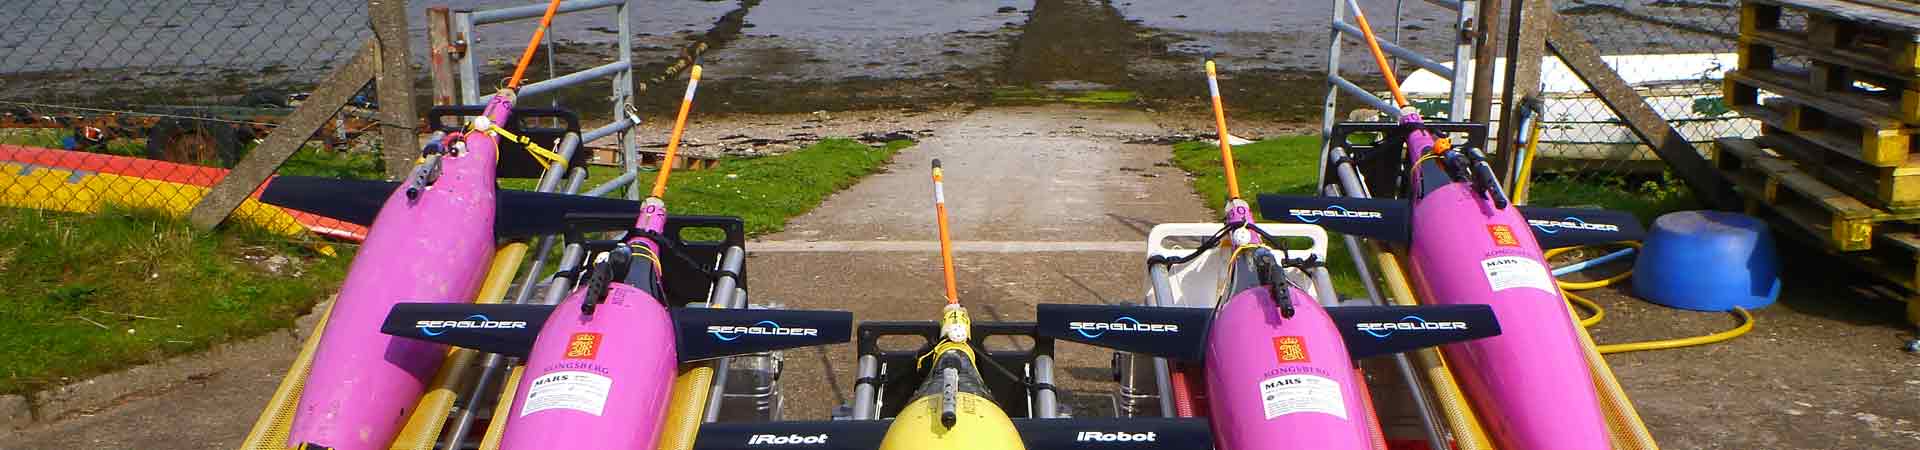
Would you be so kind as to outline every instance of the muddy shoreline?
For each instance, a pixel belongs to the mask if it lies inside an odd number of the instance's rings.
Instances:
[[[998,1],[963,5],[916,2],[851,9],[744,0],[683,5],[650,5],[634,26],[634,73],[641,84],[673,63],[688,47],[697,43],[712,47],[703,55],[707,75],[696,110],[704,114],[769,114],[975,107],[1022,102],[995,95],[1012,89],[1072,94],[1083,91],[1124,93],[1123,106],[1170,112],[1205,104],[1205,91],[1197,68],[1202,54],[1213,54],[1221,60],[1229,110],[1237,119],[1317,122],[1324,86],[1313,44],[1294,35],[1324,34],[1291,29],[1213,37],[1177,23],[1162,23],[1161,9],[1122,2],[1079,0]],[[57,64],[27,57],[26,68],[0,64],[0,101],[58,105],[79,105],[141,111],[156,105],[259,106],[260,101],[307,90],[336,62],[245,64],[214,59],[198,64],[170,64],[163,58],[148,66]],[[613,62],[618,52],[606,20],[596,18],[560,29],[550,47],[536,54],[533,80]],[[591,120],[609,118],[609,81],[601,80],[526,100],[543,106],[557,104],[575,109]],[[480,32],[482,86],[493,86],[511,67],[510,41],[526,26],[516,23]],[[635,104],[655,117],[675,109],[681,81],[645,87]],[[424,65],[424,29],[415,29],[417,105],[430,105],[430,86]],[[455,8],[500,6],[497,0],[454,1]],[[1278,36],[1274,42],[1252,47],[1236,44]],[[0,63],[19,57],[0,51]],[[679,17],[661,17],[659,6]]]
[[[1310,132],[1322,117],[1327,61],[1326,3],[1318,0],[1275,0],[1261,4],[1228,0],[1190,0],[1175,4],[1134,0],[999,0],[958,3],[930,0],[907,0],[878,4],[735,1],[644,3],[630,11],[637,107],[649,119],[660,120],[676,109],[683,80],[655,81],[691,48],[699,47],[706,70],[695,117],[751,116],[827,112],[925,112],[1050,101],[1079,96],[1096,97],[1113,106],[1148,110],[1170,131],[1209,133],[1206,91],[1198,68],[1204,55],[1219,60],[1227,110],[1236,123],[1279,124],[1235,127],[1252,135]],[[59,44],[34,35],[15,43],[0,42],[0,110],[19,111],[22,104],[79,105],[138,111],[166,110],[155,105],[247,106],[309,89],[341,58],[292,60],[247,43],[234,51],[267,53],[193,59],[209,50],[198,46],[161,48],[181,53],[142,60],[117,49],[100,54],[83,44]],[[1562,12],[1606,54],[1731,51],[1724,34],[1738,18],[1727,0],[1692,0],[1643,4],[1621,0],[1587,0],[1563,5]],[[604,13],[562,20],[528,72],[533,81],[617,60],[616,23]],[[1452,16],[1425,4],[1409,5],[1395,18],[1393,1],[1361,0],[1401,44],[1430,55],[1449,55]],[[479,60],[482,86],[493,86],[509,71],[531,23],[517,22],[479,28],[472,48]],[[246,29],[299,26],[269,9],[249,9],[252,0],[212,0],[209,10],[229,4],[253,16],[160,23],[157,30],[131,30],[160,40],[205,29]],[[552,93],[526,97],[523,104],[572,108],[593,124],[611,117],[610,80],[598,80]],[[431,105],[425,62],[424,12],[414,10],[409,18],[416,60],[416,105]],[[1343,74],[1369,88],[1381,87],[1364,52],[1350,45],[1342,54]],[[345,48],[359,35],[332,32],[315,41],[290,43],[288,48]],[[517,3],[510,0],[444,0],[453,10],[493,8]],[[41,10],[58,8],[31,1],[22,7],[23,18],[47,13],[47,21],[74,20]],[[35,106],[32,113],[75,114],[77,110]],[[92,17],[109,28],[127,25]],[[287,8],[319,0],[288,0]]]

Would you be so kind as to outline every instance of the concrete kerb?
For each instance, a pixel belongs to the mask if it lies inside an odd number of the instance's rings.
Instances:
[[[319,319],[319,315],[333,299],[329,298],[295,321],[293,329],[273,332],[242,341],[217,345],[207,351],[173,358],[96,377],[28,395],[0,395],[0,420],[4,420],[5,426],[0,428],[0,438],[26,429],[72,417],[88,415],[124,403],[161,394],[180,387],[205,383],[239,364],[278,364],[270,370],[284,370]]]

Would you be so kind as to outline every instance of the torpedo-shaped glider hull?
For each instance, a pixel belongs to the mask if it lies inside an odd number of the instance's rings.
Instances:
[[[1291,318],[1283,318],[1268,289],[1245,289],[1220,306],[1207,337],[1206,386],[1211,423],[1218,448],[1231,449],[1275,448],[1370,449],[1367,411],[1355,378],[1353,365],[1338,329],[1326,313],[1307,293],[1289,287],[1296,311]]]
[[[943,423],[943,404],[945,400],[940,376],[930,376],[908,404],[893,419],[878,448],[882,450],[1021,450],[1026,448],[1019,432],[1003,409],[994,402],[969,354],[957,350],[945,352],[933,359],[929,374],[940,374],[950,369],[956,375],[952,423]]]
[[[402,188],[393,191],[382,206],[352,264],[323,331],[291,426],[289,445],[312,444],[340,450],[388,449],[445,356],[447,346],[381,334],[380,327],[391,307],[399,302],[418,301],[471,302],[483,281],[494,246],[495,182],[496,150],[492,139],[472,138],[463,153],[443,156],[441,177],[429,188],[411,200]],[[489,109],[496,120],[505,119],[506,106]]]
[[[1499,448],[1607,449],[1610,442],[1583,350],[1563,300],[1527,221],[1515,208],[1495,208],[1473,192],[1466,183],[1454,183],[1429,192],[1412,208],[1411,270],[1418,292],[1431,304],[1489,304],[1502,325],[1500,336],[1447,345],[1448,366],[1455,372]]]
[[[621,283],[610,283],[605,302],[596,305],[591,315],[580,308],[589,290],[577,289],[556,308],[534,341],[507,420],[502,449],[572,448],[579,449],[653,449],[657,445],[677,367],[675,329],[666,306],[641,289]]]

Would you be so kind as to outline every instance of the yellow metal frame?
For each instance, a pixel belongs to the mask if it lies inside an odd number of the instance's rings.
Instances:
[[[311,369],[313,356],[332,310],[331,303],[302,345],[301,350],[260,415],[238,448],[242,450],[286,450],[291,428],[291,420],[297,408],[297,403]]]
[[[445,425],[464,387],[469,387],[478,375],[478,362],[486,354],[471,349],[453,348],[449,352],[426,392],[422,396],[409,420],[390,447],[394,450],[432,450],[441,437]],[[525,242],[512,242],[497,249],[475,303],[493,304],[502,303],[530,247]]]

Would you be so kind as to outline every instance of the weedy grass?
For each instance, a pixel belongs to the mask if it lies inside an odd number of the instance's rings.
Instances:
[[[723,159],[715,166],[701,170],[673,170],[665,199],[670,213],[686,215],[717,215],[738,216],[745,220],[750,236],[782,231],[787,219],[810,211],[829,195],[852,185],[865,175],[875,172],[900,150],[912,145],[912,141],[897,141],[873,147],[849,139],[827,139],[801,149],[778,155],[753,158]],[[588,180],[581,186],[583,191],[621,176],[618,168],[602,167],[589,170]],[[646,169],[637,178],[643,197],[652,185],[658,170]],[[538,180],[501,180],[501,188],[532,190]],[[625,192],[623,187],[610,197]]]
[[[66,138],[72,135],[71,131],[64,129],[13,129],[9,130],[0,130],[0,144],[5,144],[56,149],[64,148]],[[144,141],[124,139],[109,140],[102,148],[95,150],[100,153],[123,156],[146,157],[146,147]]]
[[[788,219],[810,211],[833,193],[851,186],[864,176],[878,171],[899,151],[912,145],[912,141],[893,141],[880,146],[871,146],[849,139],[826,139],[804,148],[775,156],[723,159],[715,166],[702,170],[676,170],[671,173],[665,201],[671,214],[735,216],[744,219],[749,237],[782,231]],[[604,167],[591,171],[581,190],[588,190],[617,178],[622,174],[617,168]],[[681,236],[693,240],[722,240],[721,231],[709,229],[687,229]],[[538,180],[515,180],[500,181],[501,188],[534,190]],[[637,176],[643,195],[649,191],[658,171],[648,168]],[[558,261],[563,247],[556,244],[548,255],[549,261]],[[610,193],[609,197],[621,197],[626,190],[622,188]],[[545,270],[550,274],[559,265],[550,263]]]
[[[79,215],[17,209],[0,209],[0,299],[0,315],[12,323],[0,327],[0,348],[8,348],[8,357],[0,359],[0,394],[32,392],[283,328],[337,289],[353,256],[350,251],[328,258],[281,236],[243,226],[227,226],[212,232],[198,231],[164,213],[111,207],[98,214]],[[743,216],[752,235],[782,230],[787,219],[811,210],[829,195],[877,170],[911,142],[899,141],[873,147],[847,139],[830,139],[783,155],[725,160],[712,169],[675,171],[667,194],[673,213]],[[281,174],[366,179],[379,179],[378,155],[335,152],[311,148],[300,151],[280,170]],[[588,188],[618,177],[621,172],[602,168],[589,176]],[[531,189],[537,180],[501,180],[504,188]],[[643,188],[650,187],[656,171],[639,175]]]
[[[339,151],[321,148],[317,145],[310,144],[295,153],[278,169],[277,174],[367,180],[381,180],[386,176],[381,169],[381,155],[373,152]]]
[[[1316,190],[1319,138],[1315,136],[1285,136],[1233,147],[1236,173],[1241,194],[1252,207],[1257,220],[1262,220],[1256,200],[1258,193],[1274,193],[1312,195]],[[1226,202],[1227,188],[1218,144],[1202,142],[1187,142],[1174,145],[1174,164],[1191,174],[1194,189],[1204,199],[1209,210],[1219,212]],[[1359,297],[1365,293],[1342,239],[1330,234],[1328,253],[1328,270],[1332,275],[1336,291],[1344,297]]]
[[[0,328],[0,348],[7,348],[8,357],[0,359],[0,393],[25,393],[53,387],[86,377],[284,328],[338,287],[352,254],[326,258],[281,236],[240,226],[205,233],[160,212],[112,209],[97,214],[77,215],[34,210],[0,209],[0,299],[0,316],[11,322]]]
[[[1649,223],[1659,215],[1675,211],[1700,208],[1699,203],[1670,172],[1634,175],[1614,174],[1594,174],[1574,172],[1559,172],[1536,175],[1528,193],[1529,205],[1565,207],[1594,207],[1632,212],[1642,223]]]

